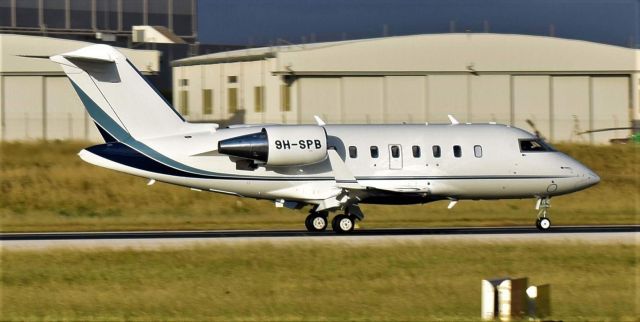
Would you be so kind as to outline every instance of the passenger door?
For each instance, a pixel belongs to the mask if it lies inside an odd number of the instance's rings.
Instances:
[[[402,161],[402,150],[401,145],[396,144],[392,144],[390,145],[389,146],[389,169],[402,169],[403,164]]]

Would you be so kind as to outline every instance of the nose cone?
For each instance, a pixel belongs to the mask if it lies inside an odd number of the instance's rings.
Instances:
[[[601,179],[600,178],[595,172],[585,166],[581,166],[579,170],[578,175],[580,178],[578,183],[577,184],[577,188],[580,189],[584,189],[595,185],[599,183]]]

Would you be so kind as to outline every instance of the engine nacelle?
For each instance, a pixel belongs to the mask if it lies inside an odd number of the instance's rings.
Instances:
[[[294,125],[292,126],[272,126],[263,128],[261,132],[244,135],[219,141],[218,144],[218,152],[226,155],[259,161],[271,166],[280,166],[303,165],[311,164],[319,162],[325,159],[327,155],[327,140],[325,131],[322,127],[310,125]]]

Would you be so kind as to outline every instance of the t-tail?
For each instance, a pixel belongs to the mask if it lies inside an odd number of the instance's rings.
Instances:
[[[92,45],[70,52],[50,57],[51,60],[60,64],[73,85],[86,109],[107,142],[119,141],[121,142],[166,136],[188,131],[189,125],[139,72],[124,55],[109,45]]]

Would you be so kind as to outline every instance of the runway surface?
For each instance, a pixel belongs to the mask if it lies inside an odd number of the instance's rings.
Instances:
[[[3,250],[39,250],[53,248],[121,248],[147,249],[170,248],[211,244],[228,244],[258,242],[274,243],[331,242],[355,244],[378,244],[393,241],[403,242],[430,241],[494,242],[575,242],[640,244],[640,225],[622,225],[618,226],[562,226],[552,227],[549,231],[541,232],[533,227],[482,227],[367,229],[357,230],[349,234],[337,234],[331,231],[317,232],[313,233],[300,230],[213,230],[191,231],[138,231],[104,232],[6,233],[0,234],[0,244]]]
[[[640,225],[627,225],[623,226],[562,226],[554,227],[545,232],[540,232],[536,228],[519,226],[511,227],[472,227],[450,228],[408,228],[386,229],[369,229],[357,230],[345,235],[339,235],[329,230],[321,232],[310,232],[298,230],[213,230],[191,231],[141,231],[95,232],[13,233],[0,234],[0,240],[79,240],[102,239],[143,239],[166,238],[248,238],[271,237],[303,237],[307,236],[320,237],[351,236],[399,236],[422,235],[481,235],[520,234],[553,234],[590,233],[607,233],[640,232]]]

